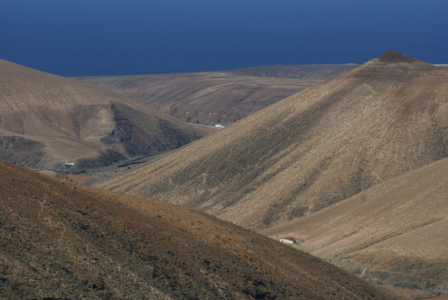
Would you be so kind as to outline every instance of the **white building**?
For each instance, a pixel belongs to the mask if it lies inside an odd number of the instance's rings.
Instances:
[[[289,237],[287,238],[281,238],[278,240],[282,243],[287,244],[295,244],[296,242],[294,238],[289,238]]]

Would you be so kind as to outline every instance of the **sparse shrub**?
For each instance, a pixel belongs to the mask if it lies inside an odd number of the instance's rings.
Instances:
[[[383,285],[383,281],[381,279],[377,279],[373,282],[378,285]]]
[[[433,282],[427,281],[425,287],[425,289],[434,289],[435,285],[435,283]]]
[[[394,287],[398,287],[410,289],[421,289],[421,288],[418,284],[409,282],[397,282],[393,284]]]

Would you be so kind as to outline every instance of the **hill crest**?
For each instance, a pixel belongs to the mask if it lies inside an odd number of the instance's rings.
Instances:
[[[382,62],[392,63],[405,62],[410,62],[417,61],[417,59],[403,55],[400,51],[396,50],[387,50],[384,54],[378,57],[377,59]]]
[[[379,183],[447,156],[448,134],[448,72],[418,60],[406,62],[384,63],[375,58],[364,64],[285,99],[245,118],[212,135],[124,174],[98,184],[97,186],[119,192],[149,197],[198,209],[249,228],[263,229],[299,218],[359,193]]]

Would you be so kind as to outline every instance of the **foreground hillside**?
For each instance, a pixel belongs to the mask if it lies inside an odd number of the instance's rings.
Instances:
[[[302,66],[277,66],[246,68],[229,71],[174,74],[130,76],[94,77],[77,78],[80,80],[98,85],[112,91],[126,96],[164,112],[184,121],[213,125],[217,123],[227,125],[283,99],[317,83],[355,67],[355,65],[304,65]]]
[[[81,159],[85,167],[97,166],[135,156],[156,153],[177,148],[208,134],[206,129],[183,122],[119,95],[96,86],[34,70],[5,61],[0,59],[0,157],[26,166],[47,168],[62,164],[67,161],[73,162]]]
[[[448,251],[448,202],[446,196],[448,192],[448,158],[399,176],[323,210],[291,222],[267,229],[263,233],[269,236],[292,236],[302,241],[298,247],[317,256],[327,259],[349,271],[372,280],[381,280],[388,283],[405,282],[417,283],[424,288],[429,283],[441,288],[448,289],[448,259],[446,255]]]
[[[395,297],[363,280],[310,255],[227,222],[185,208],[78,186],[0,161],[0,283],[0,295],[6,299],[255,299],[396,299]]]
[[[248,117],[212,135],[133,170],[98,184],[97,186],[119,192],[142,196],[183,205],[204,211],[248,228],[261,229],[284,223],[322,209],[396,176],[441,159],[447,156],[448,130],[448,71],[413,58],[402,55],[397,51],[388,51],[383,55],[351,70],[296,94]]]

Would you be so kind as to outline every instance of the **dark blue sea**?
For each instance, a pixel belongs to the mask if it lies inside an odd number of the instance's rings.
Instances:
[[[226,70],[244,67],[276,65],[361,63],[380,55],[388,49],[400,50],[403,54],[424,60],[431,63],[448,63],[448,0],[419,1],[415,0],[378,0],[374,1],[352,0],[134,0],[0,0],[0,58],[36,69],[64,76],[122,75],[189,72],[209,70]]]

